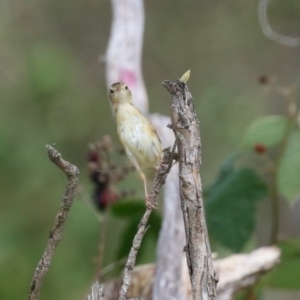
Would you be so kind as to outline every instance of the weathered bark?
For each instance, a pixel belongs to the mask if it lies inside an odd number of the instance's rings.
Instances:
[[[103,293],[103,288],[97,281],[92,285],[91,289],[91,293],[87,296],[87,300],[105,300]]]
[[[39,300],[39,293],[43,280],[47,273],[55,250],[62,237],[65,222],[72,205],[75,194],[75,190],[78,183],[79,171],[77,167],[66,161],[62,157],[55,149],[48,145],[47,144],[46,149],[50,160],[57,166],[66,174],[67,178],[67,182],[64,194],[62,198],[61,206],[57,214],[53,228],[50,232],[48,241],[44,252],[41,259],[38,264],[36,269],[30,286],[29,293],[29,300]]]
[[[252,286],[265,274],[274,268],[280,261],[280,250],[276,247],[262,247],[248,254],[235,254],[225,258],[214,260],[214,264],[217,272],[220,278],[217,289],[218,293],[217,300],[231,300],[238,291]],[[146,265],[137,266],[133,272],[132,282],[128,294],[129,297],[141,297],[145,300],[154,299],[151,292],[156,266],[155,264],[148,264]],[[104,284],[104,288],[106,300],[114,300],[118,298],[118,291],[121,283],[121,279],[117,279]],[[184,278],[183,287],[182,287],[186,292],[185,300],[192,300],[191,283],[190,285],[188,270],[182,274]],[[186,264],[186,259],[181,262]]]
[[[145,212],[139,224],[137,232],[134,238],[133,242],[127,261],[125,265],[123,277],[123,281],[122,285],[120,289],[119,300],[126,300],[131,281],[136,259],[137,254],[141,244],[142,240],[147,229],[147,223],[151,214],[153,207],[155,207],[157,202],[157,197],[159,193],[161,188],[164,184],[172,163],[173,159],[171,153],[169,149],[165,149],[164,154],[161,165],[159,167],[155,175],[151,191],[149,195],[148,201],[153,205],[148,207],[147,207]]]
[[[181,203],[186,235],[186,244],[185,249],[192,289],[193,299],[196,300],[216,299],[216,289],[218,278],[213,265],[205,218],[202,194],[202,187],[199,169],[201,161],[200,156],[201,148],[199,126],[199,122],[195,112],[193,99],[187,88],[186,84],[179,80],[174,83],[165,80],[163,84],[168,90],[172,96],[171,116],[172,124],[178,143],[180,190]]]
[[[263,247],[255,250],[248,254],[235,254],[225,258],[221,259],[215,261],[216,270],[220,277],[220,281],[218,284],[218,295],[217,300],[231,300],[238,291],[252,286],[267,272],[273,269],[280,261],[280,249],[272,245],[272,247]]]
[[[155,277],[153,284],[152,300],[185,300],[188,296],[183,292],[185,291],[182,282],[182,271],[183,267],[182,260],[184,256],[183,248],[184,246],[184,237],[185,235],[180,203],[178,176],[178,163],[172,167],[164,188],[163,215],[163,221],[158,241]],[[166,126],[172,122],[169,117],[162,116],[154,113],[151,117],[151,121],[156,127],[164,145],[169,145],[173,144],[175,139],[173,132]]]
[[[172,173],[168,176],[169,186],[164,189],[169,193],[164,196],[170,198],[170,199],[164,201],[164,219],[160,233],[157,250],[156,271],[156,276],[153,287],[153,299],[168,300],[182,300],[186,299],[182,283],[182,264],[181,262],[184,255],[183,249],[184,243],[184,229],[182,216],[180,206],[180,201],[178,195],[178,185],[172,183],[178,179],[178,167],[176,164]]]
[[[122,282],[122,285],[120,289],[119,296],[118,300],[126,300],[127,298],[128,291],[131,283],[133,270],[134,270],[137,254],[141,244],[142,240],[147,229],[147,223],[151,214],[152,210],[152,208],[147,207],[142,219],[139,224],[137,233],[136,234],[134,238],[133,242],[124,270]]]

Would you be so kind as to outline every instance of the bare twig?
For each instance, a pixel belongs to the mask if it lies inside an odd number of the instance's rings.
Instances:
[[[234,254],[223,259],[216,260],[215,263],[216,269],[220,277],[220,281],[218,284],[218,300],[231,300],[237,292],[243,289],[253,286],[257,281],[261,279],[263,275],[273,269],[280,261],[280,256],[281,254],[279,248],[275,247],[263,247],[253,251],[253,252],[245,254]]]
[[[152,211],[152,207],[147,207],[143,217],[142,218],[139,224],[137,233],[136,234],[134,238],[133,242],[127,261],[124,269],[123,280],[119,295],[119,300],[126,300],[132,276],[132,272],[134,268],[135,263],[137,254],[141,244],[143,238],[146,231],[147,231],[148,227],[146,226]]]
[[[185,234],[180,201],[178,175],[178,164],[175,164],[170,171],[164,187],[163,206],[163,217],[162,224],[157,245],[155,276],[153,280],[153,291],[152,300],[186,300],[187,298],[184,292],[182,280],[182,276],[184,264],[181,262],[185,254],[182,250],[185,243]],[[173,132],[168,125],[171,123],[170,117],[163,116],[158,114],[151,114],[151,122],[156,128],[158,133],[161,138],[162,142],[165,146],[173,144],[175,139]]]
[[[205,219],[202,195],[202,185],[199,170],[201,161],[200,157],[201,145],[200,141],[199,124],[195,111],[192,97],[183,81],[178,80],[174,83],[165,80],[163,84],[172,95],[171,118],[174,132],[178,141],[179,169],[181,203],[186,233],[186,244],[185,249],[192,288],[193,300],[200,300],[208,299],[212,300],[216,299],[216,289],[218,278],[213,265]]]
[[[271,0],[260,0],[258,6],[258,13],[259,23],[263,32],[265,36],[274,41],[287,46],[295,47],[299,47],[300,45],[300,38],[295,38],[283,35],[273,30],[270,24],[269,23],[267,15],[267,8],[270,1]]]
[[[95,278],[99,281],[101,281],[102,271],[102,267],[103,263],[105,246],[105,242],[107,231],[108,218],[107,213],[105,213],[103,218],[100,223],[100,239],[98,249],[98,256],[96,259],[96,271]]]
[[[152,205],[146,208],[146,210],[139,224],[137,233],[134,238],[132,246],[124,269],[122,284],[119,295],[119,300],[126,300],[126,298],[132,277],[132,273],[134,268],[135,263],[137,254],[139,249],[144,235],[147,229],[147,223],[151,214],[153,207],[155,207],[157,202],[157,197],[161,188],[164,184],[169,171],[168,166],[172,158],[171,153],[169,148],[164,150],[164,154],[162,162],[157,171],[154,179],[151,192],[149,196],[149,201]]]
[[[91,288],[91,293],[88,295],[87,300],[104,300],[103,289],[103,288],[97,281],[95,282],[94,282]]]
[[[114,262],[103,268],[102,269],[99,273],[99,278],[100,278],[110,272],[116,268],[125,264],[126,262],[126,258],[123,258],[119,260]]]
[[[64,194],[62,200],[61,206],[57,214],[54,225],[50,233],[47,245],[42,257],[38,264],[36,269],[30,286],[29,293],[29,300],[39,300],[39,291],[45,276],[48,271],[55,249],[62,237],[64,225],[71,207],[75,194],[75,190],[78,183],[79,171],[77,167],[66,161],[62,158],[60,153],[56,151],[53,147],[47,145],[46,148],[49,157],[52,162],[56,165],[66,174],[67,178],[67,182]]]
[[[220,282],[218,284],[218,300],[231,300],[238,291],[249,288],[262,278],[265,274],[273,269],[280,261],[280,250],[276,247],[263,247],[246,254],[234,254],[225,258],[214,260],[215,267],[220,278]],[[145,299],[153,299],[153,294],[154,292],[152,287],[155,271],[159,265],[155,264],[150,264],[137,266],[133,272],[132,283],[128,295],[130,297],[141,297]],[[117,287],[120,286],[120,279],[114,279],[114,280],[104,283],[105,296],[109,299],[117,299]],[[185,292],[185,300],[192,300],[191,285],[189,281],[189,276],[187,268],[184,269],[182,274],[183,280],[182,285]],[[187,259],[185,259],[180,262],[185,263]],[[175,297],[168,299],[176,299],[176,294]]]

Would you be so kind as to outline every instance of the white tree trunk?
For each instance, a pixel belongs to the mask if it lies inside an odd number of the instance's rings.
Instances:
[[[109,88],[111,84],[117,82],[123,82],[127,84],[132,92],[135,105],[144,113],[147,113],[148,109],[148,102],[147,95],[142,74],[141,63],[144,26],[144,6],[142,0],[112,0],[113,19],[111,32],[108,47],[105,58],[106,64],[106,71],[107,85]]]

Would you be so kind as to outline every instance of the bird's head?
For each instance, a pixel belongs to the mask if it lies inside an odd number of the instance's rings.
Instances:
[[[128,102],[132,103],[132,95],[130,90],[127,85],[121,82],[117,82],[117,83],[112,84],[109,91],[109,96],[110,100],[113,105],[124,103],[128,103]]]

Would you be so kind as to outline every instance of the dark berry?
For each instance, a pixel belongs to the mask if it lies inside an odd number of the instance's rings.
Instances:
[[[111,190],[108,188],[102,189],[99,187],[97,188],[96,189],[94,195],[94,201],[96,206],[99,210],[103,211],[111,204],[117,201],[118,198],[116,193]]]
[[[258,80],[259,80],[259,83],[262,84],[268,84],[269,82],[269,80],[267,76],[263,75],[261,75]]]
[[[254,147],[255,152],[261,154],[265,153],[267,149],[265,145],[261,144],[256,144]]]
[[[88,157],[87,158],[89,162],[98,162],[99,160],[99,154],[98,152],[94,150],[90,150],[88,153]]]

